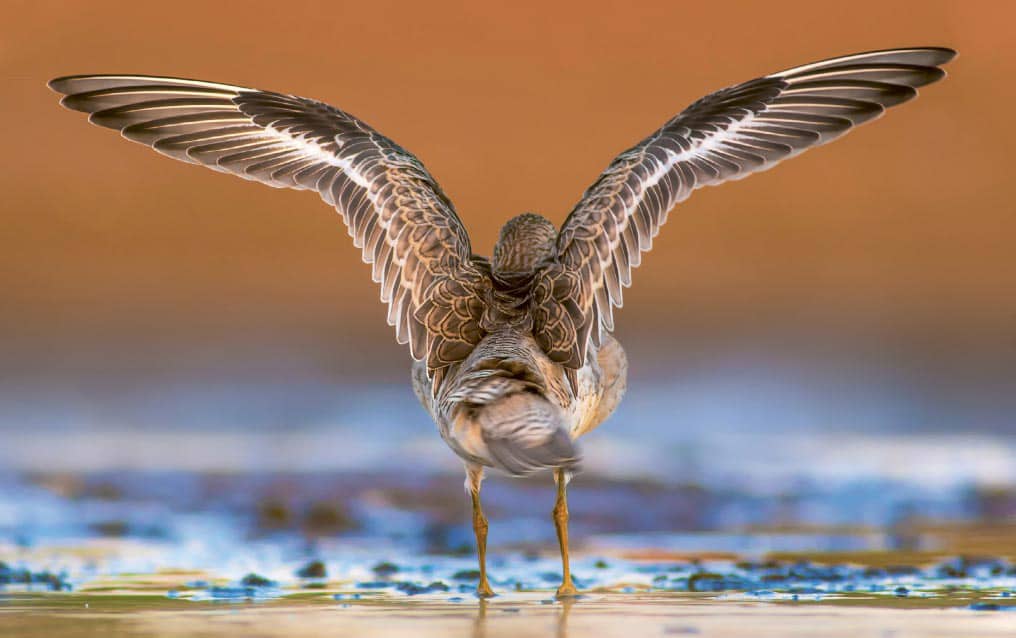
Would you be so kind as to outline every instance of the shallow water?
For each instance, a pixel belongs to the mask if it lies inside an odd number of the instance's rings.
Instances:
[[[638,635],[809,635],[880,636],[937,635],[1015,635],[1016,620],[1016,526],[1010,518],[984,516],[978,490],[923,491],[892,483],[807,487],[778,497],[722,487],[662,484],[582,476],[573,483],[573,572],[585,595],[574,601],[554,601],[560,568],[548,513],[554,495],[548,481],[489,481],[484,493],[491,524],[490,572],[498,597],[486,603],[473,596],[477,576],[467,509],[459,477],[436,474],[217,474],[119,473],[8,475],[0,480],[0,636],[193,635],[206,632],[251,635],[529,636]],[[865,512],[870,524],[846,526],[835,523],[853,511]],[[935,522],[911,515],[915,511],[940,513]]]

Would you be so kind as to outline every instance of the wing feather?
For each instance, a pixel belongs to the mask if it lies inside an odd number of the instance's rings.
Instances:
[[[317,191],[323,200],[338,209],[365,262],[372,264],[371,279],[381,284],[381,300],[389,304],[388,321],[395,329],[398,342],[409,343],[413,358],[427,361],[431,374],[464,359],[485,333],[480,326],[489,290],[489,274],[474,261],[466,232],[447,197],[417,158],[355,117],[323,103],[304,98],[238,86],[176,78],[133,75],[83,75],[54,79],[49,86],[64,96],[61,103],[69,109],[88,113],[91,123],[120,131],[128,140],[142,143],[169,157],[275,187]],[[440,317],[440,325],[431,325],[430,320]]]
[[[558,236],[557,259],[536,275],[531,302],[535,338],[551,359],[572,369],[585,365],[588,343],[597,343],[602,330],[613,330],[613,308],[622,306],[622,289],[631,284],[631,270],[639,265],[642,252],[648,251],[671,209],[698,188],[738,179],[767,169],[807,149],[834,140],[855,127],[880,116],[885,110],[915,97],[917,89],[945,77],[941,67],[957,55],[951,49],[922,47],[866,52],[812,63],[774,73],[722,90],[698,100],[643,141],[618,156],[585,193],[564,223]]]

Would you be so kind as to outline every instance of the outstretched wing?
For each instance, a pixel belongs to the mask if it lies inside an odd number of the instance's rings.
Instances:
[[[717,92],[698,100],[639,144],[619,155],[584,195],[563,224],[558,240],[558,258],[536,277],[532,297],[535,337],[552,359],[572,369],[583,366],[588,342],[598,344],[602,330],[613,331],[612,308],[622,306],[622,288],[630,285],[632,268],[637,267],[672,207],[687,198],[696,188],[741,178],[766,169],[809,148],[824,144],[916,95],[916,88],[941,79],[945,74],[939,67],[954,58],[956,52],[942,48],[908,48],[856,54],[809,64],[758,78]]]
[[[323,103],[295,96],[229,85],[183,79],[129,75],[83,75],[54,79],[49,86],[65,96],[61,103],[68,108],[89,113],[91,123],[120,131],[126,139],[145,144],[170,157],[276,187],[314,190],[341,213],[356,246],[362,249],[363,261],[373,264],[372,279],[381,284],[381,300],[389,305],[388,322],[395,327],[399,343],[409,343],[413,358],[426,361],[432,371],[464,359],[482,336],[480,325],[490,276],[473,262],[468,236],[447,197],[417,158],[355,117]]]

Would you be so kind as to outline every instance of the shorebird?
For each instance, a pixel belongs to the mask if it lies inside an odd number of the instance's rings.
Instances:
[[[90,114],[89,120],[170,157],[276,187],[315,191],[339,212],[389,307],[388,322],[412,354],[412,385],[445,442],[464,461],[479,563],[478,596],[492,596],[485,561],[488,524],[479,499],[485,468],[498,468],[514,476],[551,469],[558,489],[552,513],[562,556],[561,598],[577,594],[569,568],[567,485],[580,459],[575,440],[597,427],[615,410],[627,386],[627,361],[621,345],[613,337],[613,308],[622,306],[622,292],[673,207],[700,187],[746,177],[812,147],[824,144],[916,95],[916,89],[945,77],[940,67],[956,56],[950,48],[920,47],[860,53],[799,66],[744,82],[699,99],[636,145],[618,155],[581,198],[559,229],[542,216],[525,213],[506,222],[489,260],[473,253],[467,232],[448,197],[416,157],[357,118],[325,103],[292,95],[204,81],[141,75],[75,75],[50,81],[65,107]]]

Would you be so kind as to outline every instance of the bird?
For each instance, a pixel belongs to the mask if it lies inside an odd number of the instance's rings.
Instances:
[[[622,294],[671,210],[698,188],[744,178],[832,140],[916,96],[918,88],[942,79],[956,52],[944,47],[911,47],[857,53],[793,67],[725,88],[700,98],[635,145],[619,154],[581,197],[559,228],[540,214],[524,213],[506,221],[489,258],[474,254],[465,228],[451,201],[418,158],[353,115],[318,101],[288,94],[199,80],[128,74],[71,75],[50,81],[64,107],[89,114],[88,120],[172,158],[275,187],[314,191],[339,213],[377,284],[398,342],[410,346],[412,387],[447,445],[464,463],[479,568],[478,597],[494,596],[486,570],[487,521],[479,498],[486,468],[517,476],[550,470],[557,488],[552,514],[561,553],[562,581],[556,595],[563,600],[577,595],[569,560],[567,486],[580,464],[578,440],[612,415],[626,391],[628,364],[623,347],[614,337],[614,309],[622,307]]]

